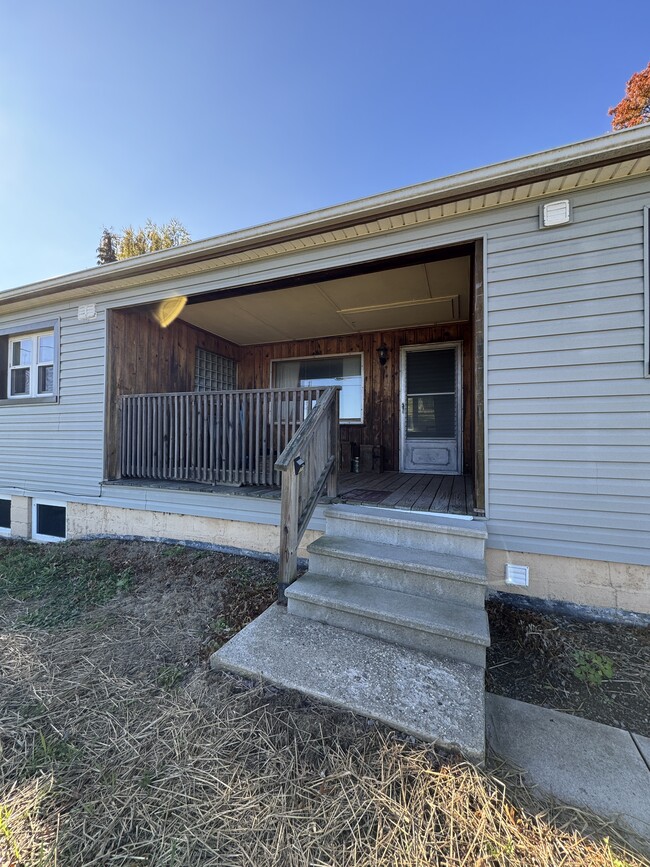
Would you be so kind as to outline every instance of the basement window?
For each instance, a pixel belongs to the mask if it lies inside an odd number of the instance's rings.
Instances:
[[[341,423],[363,423],[363,357],[361,353],[343,356],[323,356],[277,361],[272,362],[272,378],[273,388],[314,388],[332,386],[341,386],[339,413]]]
[[[11,500],[7,498],[0,498],[0,535],[8,535],[11,528]]]
[[[236,389],[237,373],[237,366],[234,360],[197,347],[195,355],[195,392],[227,391]]]
[[[66,537],[66,505],[41,501],[33,503],[32,526],[32,535],[35,540],[42,541],[63,541]]]

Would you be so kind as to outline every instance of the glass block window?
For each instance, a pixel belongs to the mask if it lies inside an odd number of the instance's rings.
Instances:
[[[236,390],[237,366],[234,360],[197,347],[195,357],[195,392]]]

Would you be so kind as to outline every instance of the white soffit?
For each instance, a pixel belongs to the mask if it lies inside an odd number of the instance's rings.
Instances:
[[[262,245],[237,252],[220,254],[216,248],[212,258],[185,264],[170,261],[164,270],[148,271],[144,269],[136,275],[122,277],[116,272],[114,279],[98,284],[93,282],[93,268],[84,285],[68,288],[62,285],[44,294],[55,294],[63,300],[95,296],[98,291],[104,292],[151,285],[172,279],[186,280],[192,276],[207,275],[225,267],[263,260],[284,254],[398,230],[409,225],[435,222],[465,214],[479,212],[509,204],[537,200],[552,196],[559,198],[574,191],[650,173],[650,156],[646,155],[607,164],[596,168],[580,169],[551,179],[508,186],[480,195],[465,195],[444,204],[425,207],[414,206],[409,210],[406,198],[400,204],[401,212],[396,215],[374,219],[360,219],[356,224],[321,232],[316,231],[290,240]],[[8,312],[43,304],[36,292],[40,284],[9,290],[2,310]],[[206,289],[195,284],[187,294],[197,293]],[[622,134],[611,133],[601,139],[613,140]],[[56,278],[42,284],[55,283],[62,278]],[[173,255],[181,255],[183,251],[179,247]],[[165,251],[155,256],[165,256],[171,251]],[[220,239],[207,239],[212,243]],[[33,290],[33,296],[26,291]]]
[[[360,332],[445,323],[466,320],[469,315],[470,259],[466,256],[457,258],[330,281],[188,305],[181,315],[182,319],[241,345],[342,335]]]
[[[185,274],[213,271],[223,267],[241,264],[301,250],[329,245],[341,241],[353,240],[403,228],[411,225],[436,222],[453,217],[492,209],[509,204],[539,200],[547,196],[557,195],[650,173],[650,155],[591,169],[581,170],[548,180],[509,187],[482,195],[463,198],[443,204],[419,209],[330,231],[312,235],[223,256],[188,266]],[[155,282],[161,276],[152,275],[143,277],[142,282]],[[165,276],[173,276],[168,271]]]

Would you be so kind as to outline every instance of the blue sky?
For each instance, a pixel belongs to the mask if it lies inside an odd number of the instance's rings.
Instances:
[[[92,266],[103,224],[116,228],[179,217],[195,240],[608,132],[607,109],[622,97],[626,80],[650,61],[650,3],[631,0],[624,4],[547,0],[543,3],[351,0],[316,3],[311,0],[187,0],[183,1],[0,0],[0,290]]]

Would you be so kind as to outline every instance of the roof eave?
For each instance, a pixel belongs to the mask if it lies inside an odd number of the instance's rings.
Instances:
[[[455,198],[488,193],[516,184],[562,175],[576,169],[604,165],[650,153],[650,125],[643,125],[554,149],[448,176],[427,182],[240,230],[178,247],[68,274],[9,290],[0,293],[0,306],[21,300],[47,296],[84,286],[94,286],[192,264],[232,253],[335,228],[342,228],[356,222],[390,216],[409,210],[440,204]]]

